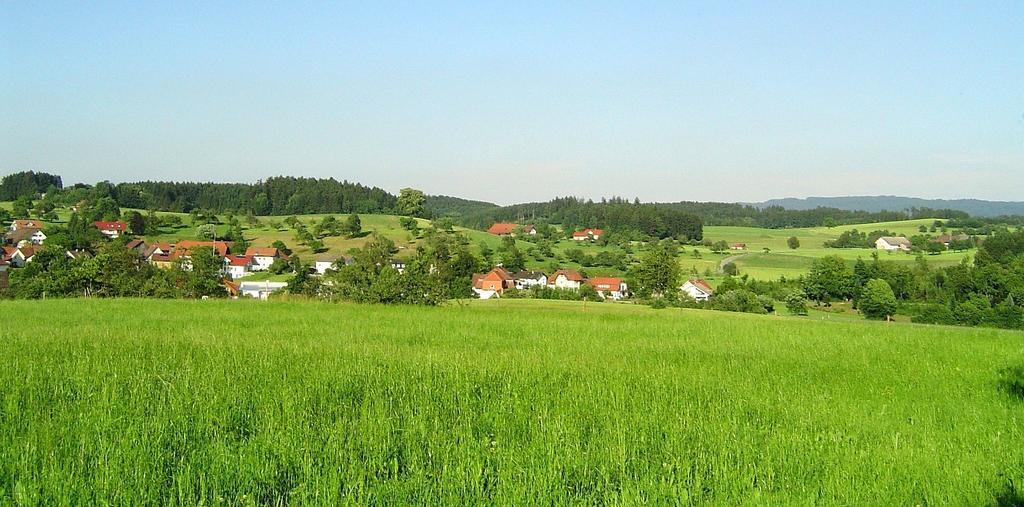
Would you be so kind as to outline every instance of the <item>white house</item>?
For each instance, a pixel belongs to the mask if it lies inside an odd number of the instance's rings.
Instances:
[[[584,281],[584,279],[578,271],[572,270],[559,270],[552,274],[548,279],[548,285],[554,288],[578,290]]]
[[[253,260],[251,271],[267,271],[273,263],[278,259],[285,258],[284,254],[274,247],[249,247],[244,254],[247,256],[251,256]]]
[[[231,255],[224,258],[224,262],[223,271],[225,275],[231,279],[237,279],[243,277],[251,271],[252,261],[253,257],[242,255]]]
[[[514,275],[514,281],[516,289],[528,289],[537,286],[545,287],[548,283],[548,277],[543,272],[535,271],[520,271]]]
[[[693,279],[686,282],[680,287],[681,291],[687,294],[695,300],[698,301],[706,301],[713,295],[714,291],[712,287],[707,282],[702,279]]]
[[[244,297],[248,297],[261,300],[266,300],[270,294],[287,286],[287,282],[259,281],[244,281],[239,284],[238,293]]]
[[[909,251],[913,245],[906,237],[886,237],[884,236],[877,239],[875,243],[876,249],[888,251]]]

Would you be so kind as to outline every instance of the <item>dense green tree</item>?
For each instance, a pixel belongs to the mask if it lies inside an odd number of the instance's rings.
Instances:
[[[498,249],[503,267],[511,272],[516,272],[525,269],[525,257],[516,244],[515,240],[509,236],[502,237],[502,242]]]
[[[807,301],[803,293],[799,291],[793,291],[786,297],[786,307],[790,314],[795,315],[808,315]]]
[[[424,204],[426,199],[423,192],[412,188],[402,188],[396,202],[396,208],[400,214],[408,216],[424,216]]]
[[[146,221],[142,214],[136,211],[132,211],[129,215],[128,220],[129,231],[133,234],[139,236],[145,235],[147,233],[146,226]]]
[[[187,274],[185,278],[185,293],[187,297],[197,298],[204,297],[218,297],[223,296],[227,293],[221,283],[223,278],[222,274],[223,262],[211,247],[197,247],[190,250],[188,259],[182,261],[184,267]]]
[[[868,281],[861,293],[858,303],[858,307],[862,314],[869,319],[887,319],[896,313],[897,305],[897,300],[889,284],[884,279],[873,279]]]
[[[362,231],[362,227],[361,220],[358,214],[352,214],[347,217],[343,228],[343,232],[350,237],[355,237],[360,235]]]
[[[679,287],[680,269],[677,257],[677,248],[669,242],[660,242],[651,245],[642,257],[640,264],[636,267],[632,276],[636,286],[636,293],[642,297],[649,297],[653,295],[665,295],[669,293],[675,294]]]
[[[787,246],[791,249],[798,249],[800,246],[800,242],[799,240],[796,236],[792,236],[787,239]]]
[[[840,256],[826,256],[813,262],[810,272],[804,279],[804,292],[814,301],[827,304],[834,300],[849,299],[854,295],[854,275],[851,269]]]

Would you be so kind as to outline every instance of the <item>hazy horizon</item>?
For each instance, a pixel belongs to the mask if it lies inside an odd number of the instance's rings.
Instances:
[[[407,185],[427,192],[505,204],[549,200],[556,196],[639,198],[646,202],[702,201],[755,202],[786,197],[890,195],[948,199],[1024,201],[1024,33],[1024,3],[901,5],[878,2],[824,7],[812,2],[777,6],[661,3],[507,4],[354,5],[178,2],[167,5],[124,3],[83,4],[55,2],[44,4],[9,3],[0,11],[0,175],[27,169],[59,174],[68,182],[164,180],[251,182],[278,174],[343,179],[396,192]]]

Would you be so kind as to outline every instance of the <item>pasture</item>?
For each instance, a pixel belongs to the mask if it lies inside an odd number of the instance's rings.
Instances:
[[[495,504],[719,503],[724,504],[985,504],[1020,501],[1024,479],[1024,401],[1005,385],[1007,369],[1024,364],[1024,340],[1019,332],[747,315],[598,303],[523,301],[457,302],[439,309],[294,302],[117,300],[78,300],[0,302],[7,316],[0,337],[0,504],[248,504],[252,503]]]

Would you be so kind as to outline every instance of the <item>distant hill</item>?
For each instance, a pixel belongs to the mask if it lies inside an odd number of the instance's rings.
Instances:
[[[447,217],[459,218],[494,209],[500,206],[488,202],[471,200],[455,197],[440,195],[427,195],[424,206],[431,216],[438,217]]]
[[[1024,202],[992,201],[973,199],[929,199],[895,196],[850,196],[846,197],[819,197],[774,199],[752,204],[759,208],[778,206],[794,210],[806,210],[821,207],[827,207],[853,211],[860,210],[872,212],[887,211],[898,211],[915,208],[950,209],[965,212],[972,216],[983,217],[993,217],[1005,215],[1024,215]]]

